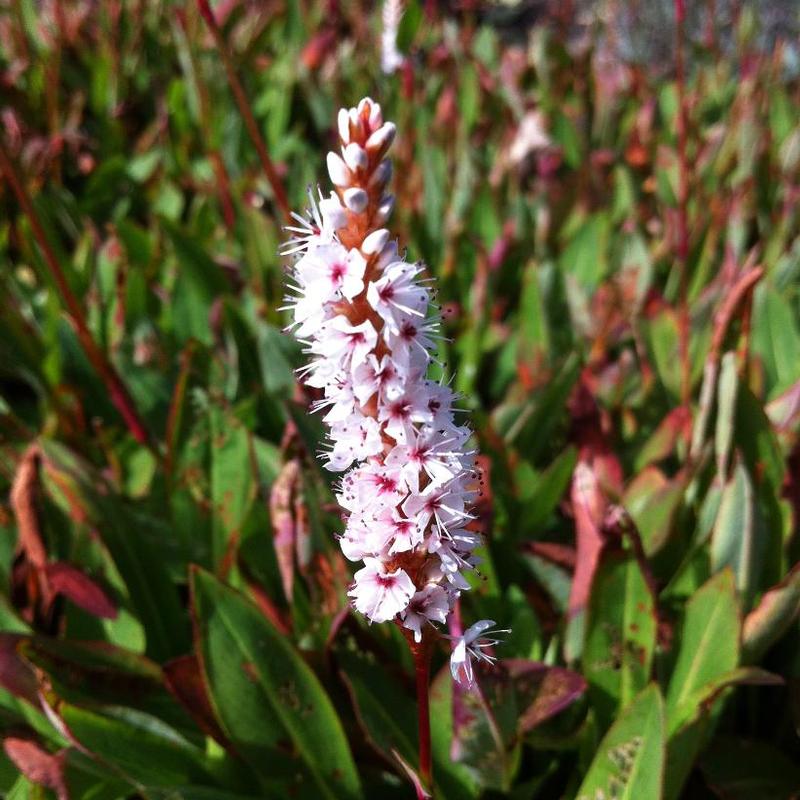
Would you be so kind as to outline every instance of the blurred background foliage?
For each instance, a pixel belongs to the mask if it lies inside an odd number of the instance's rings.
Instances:
[[[304,208],[306,187],[322,181],[337,108],[370,93],[397,124],[394,228],[412,259],[423,258],[438,281],[448,338],[442,349],[474,424],[488,486],[476,523],[486,535],[481,581],[463,602],[465,619],[492,617],[513,630],[477,694],[452,690],[442,647],[432,692],[436,798],[790,798],[800,796],[800,536],[800,160],[798,18],[792,3],[692,2],[681,31],[674,13],[683,3],[405,3],[396,41],[401,64],[387,75],[380,68],[383,11],[370,3],[225,0],[214,11],[256,121],[294,207]],[[340,524],[329,481],[314,459],[321,431],[292,375],[302,356],[282,328],[282,219],[230,89],[220,52],[194,3],[165,0],[4,0],[0,5],[0,107],[3,155],[0,237],[0,789],[9,799],[408,797],[412,790],[401,763],[417,759],[413,683],[401,634],[390,625],[368,627],[346,609],[350,569],[335,544]]]

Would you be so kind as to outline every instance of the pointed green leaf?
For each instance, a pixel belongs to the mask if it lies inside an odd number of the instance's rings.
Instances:
[[[340,720],[328,696],[316,677],[288,640],[271,625],[251,602],[204,571],[194,570],[192,577],[192,593],[198,640],[203,668],[217,715],[227,736],[256,769],[264,770],[268,776],[276,770],[291,770],[292,757],[287,753],[278,753],[288,742],[299,758],[320,797],[338,800],[353,800],[361,797],[359,778]]]
[[[589,683],[594,706],[603,730],[612,722],[618,709],[626,707],[649,681],[656,640],[657,625],[654,598],[637,561],[631,553],[615,553],[606,557],[594,579],[587,624],[587,638],[583,653],[583,672]]]
[[[625,711],[603,739],[593,761],[577,795],[577,800],[599,800],[612,797],[621,800],[661,800],[665,757],[664,724],[664,704],[657,685],[651,685],[643,691]]]

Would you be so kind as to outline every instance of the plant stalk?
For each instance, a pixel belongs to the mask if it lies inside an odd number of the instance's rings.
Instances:
[[[430,666],[431,654],[428,639],[424,636],[421,642],[415,642],[413,636],[409,631],[407,637],[413,658],[415,669],[419,743],[419,776],[424,786],[428,789],[432,789],[432,762],[429,699],[430,673]]]
[[[238,78],[227,43],[207,0],[197,0],[199,11],[211,33],[224,65],[229,85],[268,180],[271,186],[277,204],[287,222],[292,222],[291,210],[283,184],[269,155],[266,144],[253,115],[243,88]]]
[[[684,47],[685,31],[685,0],[673,0],[676,26],[675,53],[676,84],[678,97],[677,136],[678,164],[679,168],[677,254],[679,270],[679,349],[682,368],[681,381],[681,402],[688,407],[691,389],[691,370],[689,346],[690,330],[690,317],[688,301],[688,265],[689,245],[688,212],[689,172],[686,152],[687,136],[687,113],[685,83]]]
[[[88,359],[105,384],[112,402],[119,412],[133,437],[141,444],[154,449],[146,426],[136,408],[132,397],[122,379],[105,353],[95,341],[87,324],[82,307],[72,290],[62,270],[27,191],[18,176],[4,145],[0,142],[0,173],[4,174],[30,224],[35,238],[42,252],[43,257],[63,302],[74,323],[79,341]]]

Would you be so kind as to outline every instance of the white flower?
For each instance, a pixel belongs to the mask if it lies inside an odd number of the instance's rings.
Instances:
[[[473,553],[481,537],[468,529],[475,492],[474,451],[468,450],[469,428],[455,423],[454,394],[448,385],[427,377],[432,364],[437,364],[440,318],[430,303],[431,294],[422,264],[406,262],[384,226],[394,206],[394,198],[385,191],[393,170],[386,155],[395,135],[394,124],[384,121],[379,105],[366,97],[354,108],[340,110],[337,120],[341,149],[327,155],[328,172],[337,190],[325,198],[318,189],[306,217],[296,215],[284,252],[294,257],[292,295],[287,302],[294,335],[304,343],[309,362],[298,371],[305,384],[318,393],[311,410],[322,413],[329,437],[322,456],[327,469],[343,473],[335,494],[345,518],[345,529],[339,540],[343,554],[352,561],[364,561],[349,592],[355,608],[374,622],[397,621],[420,641],[429,626],[444,623],[460,594],[471,586],[466,576],[479,562]],[[472,676],[468,656],[489,660],[476,636],[456,647],[455,661]]]
[[[383,319],[392,332],[399,336],[401,324],[414,317],[424,320],[429,303],[429,293],[415,280],[422,270],[419,266],[399,262],[390,265],[378,280],[369,284],[367,292],[367,298],[371,306]]]
[[[353,393],[361,405],[365,405],[375,394],[379,394],[379,400],[385,402],[402,395],[405,381],[404,376],[397,368],[390,356],[386,355],[379,359],[371,353],[366,360],[354,366],[352,375],[353,385]]]
[[[404,59],[397,47],[397,40],[398,30],[404,11],[402,0],[385,0],[382,15],[381,48],[381,68],[385,75],[393,73],[403,64]]]
[[[403,616],[403,625],[414,632],[415,641],[421,641],[422,635],[423,624],[435,622],[444,623],[449,612],[449,599],[447,594],[441,586],[434,584],[429,584],[413,596]]]
[[[473,659],[491,664],[497,659],[483,651],[500,643],[499,639],[488,637],[503,633],[509,633],[509,629],[493,630],[488,630],[497,623],[493,620],[482,620],[475,623],[466,630],[463,635],[455,639],[455,646],[451,654],[450,663],[451,673],[454,680],[467,687],[471,686],[474,682]]]
[[[391,619],[406,608],[416,589],[408,575],[402,568],[392,572],[385,572],[381,561],[374,558],[365,558],[366,566],[357,572],[354,577],[354,585],[348,593],[354,600],[356,608],[373,622],[384,622]]]
[[[331,244],[314,246],[295,264],[295,273],[302,285],[305,297],[312,299],[320,306],[340,295],[351,300],[364,289],[363,279],[366,262],[360,252],[354,249],[348,251],[338,243]]]

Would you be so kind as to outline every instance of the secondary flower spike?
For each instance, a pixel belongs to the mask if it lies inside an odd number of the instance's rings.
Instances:
[[[431,287],[423,264],[406,262],[385,226],[396,202],[386,190],[393,170],[386,155],[395,136],[395,125],[383,120],[380,105],[365,97],[356,107],[338,111],[339,151],[327,153],[328,172],[335,189],[327,196],[310,192],[311,206],[306,217],[298,215],[283,253],[294,255],[292,293],[286,307],[294,317],[290,326],[310,357],[300,372],[305,383],[322,394],[313,409],[324,414],[329,442],[323,456],[327,469],[344,472],[336,490],[347,520],[340,544],[346,558],[364,562],[349,592],[356,609],[374,622],[398,621],[420,641],[427,626],[445,623],[462,591],[470,587],[464,575],[475,568],[479,535],[468,529],[479,482],[474,451],[469,449],[470,428],[455,421],[454,395],[447,384],[430,377],[440,325],[439,311],[431,303]],[[487,660],[473,632],[489,627],[480,622],[469,629],[470,642],[455,641],[453,675],[470,684],[473,670],[464,662],[477,653]]]

